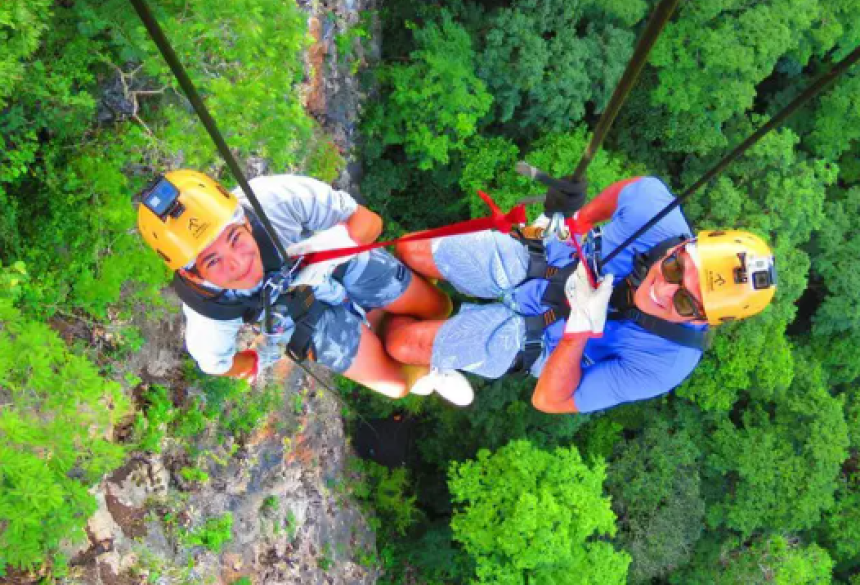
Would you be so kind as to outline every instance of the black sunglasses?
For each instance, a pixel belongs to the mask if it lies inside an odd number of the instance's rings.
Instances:
[[[664,279],[671,284],[675,284],[679,286],[673,297],[673,304],[678,314],[684,317],[692,317],[698,320],[705,320],[706,316],[702,307],[690,291],[684,287],[683,278],[685,271],[685,261],[681,253],[685,249],[681,247],[661,261],[661,271]]]

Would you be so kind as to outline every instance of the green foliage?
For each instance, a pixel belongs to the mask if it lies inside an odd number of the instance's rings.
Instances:
[[[841,478],[836,494],[836,502],[834,507],[827,512],[819,529],[820,533],[819,541],[825,545],[835,560],[841,563],[850,563],[855,564],[860,552],[860,493],[858,487],[856,473],[847,478]]]
[[[575,448],[560,448],[550,452],[539,450],[526,441],[515,441],[493,454],[486,450],[479,451],[477,460],[451,464],[449,483],[453,501],[459,506],[452,519],[454,536],[476,561],[478,582],[498,584],[571,582],[574,577],[578,583],[624,583],[630,557],[614,550],[608,543],[592,538],[597,535],[615,534],[614,515],[602,494],[605,466],[599,462],[590,468],[584,464]]]
[[[616,541],[632,558],[629,576],[629,583],[647,583],[666,576],[689,561],[696,543],[704,531],[705,503],[701,495],[701,480],[697,463],[702,454],[687,431],[673,429],[675,421],[659,418],[635,439],[621,444],[607,471],[607,489],[613,497],[613,507],[619,518],[619,531]]]
[[[378,532],[382,531],[386,534],[403,536],[418,519],[420,515],[407,470],[403,468],[389,469],[370,460],[352,459],[351,468],[361,474],[361,479],[352,485],[352,492],[355,497],[369,504],[378,516],[370,522]]]
[[[138,448],[142,450],[157,453],[161,453],[161,442],[167,431],[167,425],[173,421],[176,416],[168,389],[160,385],[152,385],[143,396],[146,405],[142,412],[137,412],[134,426],[138,442]]]
[[[860,76],[855,72],[848,72],[835,87],[821,97],[819,106],[814,117],[814,128],[809,137],[810,146],[813,151],[823,157],[834,161],[838,160],[841,155],[860,139],[860,89]]]
[[[180,474],[187,482],[206,483],[209,479],[209,474],[197,467],[184,467],[180,470]]]
[[[385,66],[378,72],[380,83],[390,95],[388,99],[394,107],[371,106],[365,128],[368,140],[378,141],[383,145],[402,145],[408,155],[420,169],[426,170],[449,162],[450,153],[462,149],[466,140],[476,132],[478,122],[487,112],[492,100],[483,83],[474,74],[474,53],[468,33],[454,21],[448,11],[442,11],[439,24],[429,22],[423,29],[413,26],[417,47],[410,55],[410,64]]]
[[[87,518],[97,506],[88,490],[102,475],[121,463],[125,450],[106,439],[114,426],[130,409],[119,384],[100,377],[97,367],[86,358],[70,352],[58,335],[45,324],[28,319],[12,303],[25,284],[26,270],[20,263],[12,267],[0,267],[0,322],[0,476],[0,573],[8,565],[25,570],[51,559],[61,538],[81,539]]]
[[[231,512],[228,512],[216,518],[209,518],[203,524],[192,530],[181,532],[181,541],[188,546],[202,546],[215,553],[220,553],[224,545],[232,540],[233,517]]]
[[[711,545],[700,552],[698,561],[691,568],[672,579],[672,583],[679,585],[826,585],[831,583],[831,573],[833,562],[825,550],[814,544],[804,546],[796,537],[772,536],[768,538],[758,539],[747,545],[730,540],[721,547]]]
[[[723,131],[724,124],[734,116],[750,111],[756,94],[756,86],[772,73],[780,57],[800,47],[802,35],[817,22],[823,2],[803,0],[774,0],[758,3],[746,3],[735,0],[706,0],[682,5],[679,19],[669,24],[653,51],[650,62],[656,73],[648,87],[648,100],[637,113],[648,113],[639,120],[647,139],[660,139],[666,150],[690,153],[706,153],[728,145]]]
[[[478,36],[481,40],[477,71],[493,96],[495,105],[494,120],[523,129],[546,131],[563,131],[582,119],[590,102],[598,112],[606,103],[632,52],[635,36],[629,28],[641,19],[646,9],[645,3],[638,1],[622,3],[587,2],[572,4],[566,0],[517,0],[508,6],[495,10],[481,20]]]
[[[860,186],[847,190],[832,190],[833,195],[825,205],[825,213],[830,220],[827,229],[821,230],[815,237],[816,259],[811,269],[816,277],[814,284],[823,298],[813,317],[813,339],[818,348],[817,353],[830,372],[833,383],[848,383],[860,376],[860,366],[855,349],[858,342],[860,299],[860,292],[853,268],[860,245],[854,221],[860,208]]]
[[[797,531],[813,527],[820,519],[822,512],[832,507],[841,464],[847,457],[848,431],[843,412],[842,400],[832,397],[827,391],[822,369],[814,360],[803,355],[805,367],[797,372],[793,384],[782,400],[775,404],[752,403],[739,413],[737,423],[729,417],[715,418],[715,428],[710,434],[709,454],[707,460],[706,482],[716,502],[708,509],[708,522],[713,526],[721,524],[748,535],[768,526],[777,526],[784,530]]]

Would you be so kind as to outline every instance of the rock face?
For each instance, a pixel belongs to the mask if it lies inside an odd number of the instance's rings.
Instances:
[[[231,584],[244,577],[254,584],[374,583],[375,571],[356,562],[373,551],[375,543],[360,511],[346,494],[346,445],[338,399],[294,370],[286,380],[286,392],[301,392],[303,406],[273,413],[266,424],[231,456],[232,444],[212,445],[211,462],[205,467],[210,479],[202,488],[187,484],[171,469],[177,466],[170,453],[134,457],[103,481],[96,493],[99,508],[88,523],[89,545],[73,556],[72,565],[78,566],[67,583],[119,584],[136,583],[206,583]],[[207,519],[217,519],[229,514],[232,520],[229,539],[217,553],[205,544],[190,543],[188,535],[200,532]]]
[[[336,187],[360,197],[359,184],[361,177],[361,165],[354,157],[356,141],[358,137],[358,122],[365,95],[355,72],[380,60],[380,41],[381,33],[378,19],[372,16],[378,7],[378,0],[319,0],[313,3],[309,20],[309,30],[315,44],[307,53],[307,66],[310,76],[305,96],[306,109],[318,120],[347,160],[346,168],[335,182]]]
[[[194,481],[182,475],[182,453],[168,442],[160,454],[135,455],[93,490],[99,508],[87,525],[87,543],[63,545],[72,569],[63,583],[120,585],[150,583],[167,584],[196,583],[273,585],[286,584],[363,584],[377,581],[377,569],[363,566],[357,561],[373,557],[375,539],[356,504],[349,499],[346,443],[339,399],[296,368],[287,375],[283,388],[288,397],[284,407],[271,414],[265,424],[240,446],[231,438],[195,437],[195,445],[204,456],[207,481]],[[328,0],[299,2],[309,13],[309,29],[316,42],[308,54],[309,82],[305,93],[307,109],[319,120],[342,153],[353,152],[362,97],[355,74],[357,66],[378,55],[378,45],[362,36],[378,39],[378,32],[348,33],[357,26],[361,32],[375,25],[361,13],[376,6],[375,0]],[[181,315],[139,323],[148,342],[125,366],[149,382],[171,385],[181,367],[183,329]],[[336,185],[356,194],[360,166],[353,160]],[[251,161],[250,176],[265,172],[265,161]],[[218,528],[213,522],[232,518],[232,526]]]

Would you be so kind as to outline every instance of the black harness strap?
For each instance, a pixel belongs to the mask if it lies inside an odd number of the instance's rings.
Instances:
[[[541,298],[541,303],[550,308],[540,315],[524,316],[525,324],[525,338],[524,349],[518,354],[510,373],[527,373],[543,350],[543,331],[557,321],[568,318],[570,309],[564,291],[564,286],[568,278],[575,270],[578,264],[578,260],[562,268],[552,266],[547,262],[545,248],[542,240],[529,238],[517,232],[511,232],[515,238],[528,248],[529,258],[526,280],[541,279],[547,280],[548,284]]]
[[[285,308],[296,326],[287,346],[286,352],[294,359],[300,361],[308,357],[313,360],[315,359],[315,348],[313,344],[313,335],[320,317],[325,309],[325,305],[316,299],[312,289],[308,286],[300,286],[288,292]]]
[[[201,315],[220,321],[242,318],[245,323],[257,322],[263,309],[259,293],[247,296],[227,298],[226,291],[209,289],[183,277],[176,270],[171,285],[181,300]],[[280,270],[282,263],[280,255],[267,232],[255,214],[250,209],[244,208],[251,226],[251,233],[259,248],[264,271],[267,274]]]
[[[633,302],[633,291],[642,282],[651,266],[673,248],[691,238],[679,235],[663,241],[646,251],[635,254],[632,273],[624,282],[614,288],[610,302],[610,311],[606,318],[613,320],[627,320],[632,321],[648,332],[686,347],[704,351],[710,346],[710,338],[707,331],[694,329],[646,314],[639,310]],[[540,302],[551,308],[540,315],[525,316],[525,343],[523,349],[519,353],[508,373],[527,373],[543,351],[543,336],[545,329],[557,321],[568,317],[570,310],[564,290],[567,279],[576,269],[578,260],[561,269],[548,266],[541,242],[520,237],[520,241],[528,246],[530,258],[528,278],[546,278],[549,282]]]
[[[674,323],[646,314],[635,308],[609,313],[608,320],[628,320],[632,321],[650,333],[689,348],[705,351],[710,345],[710,339],[707,331],[688,328],[679,323]]]

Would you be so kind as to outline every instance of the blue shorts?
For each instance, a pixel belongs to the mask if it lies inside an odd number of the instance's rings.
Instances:
[[[459,312],[448,320],[440,329],[434,341],[432,356],[432,366],[442,369],[456,369],[493,379],[501,377],[510,370],[525,341],[525,320],[517,311],[512,296],[513,290],[526,279],[529,259],[526,247],[510,236],[494,231],[485,231],[476,233],[437,239],[432,242],[433,259],[442,276],[460,292],[470,296],[499,301],[495,303],[479,305],[463,303]]]
[[[330,303],[320,317],[313,335],[313,344],[316,351],[315,361],[338,373],[344,373],[352,364],[357,354],[364,320],[362,315],[352,307],[352,302],[365,311],[386,306],[397,300],[406,290],[411,282],[412,272],[396,258],[383,250],[375,249],[350,260],[342,281],[349,302]],[[284,332],[279,343],[287,343],[292,333],[291,327]]]

